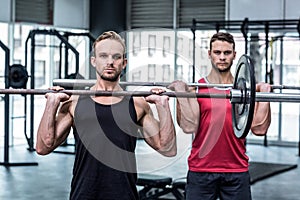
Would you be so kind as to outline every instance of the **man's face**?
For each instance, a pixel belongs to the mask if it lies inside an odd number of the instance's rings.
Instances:
[[[100,78],[107,81],[111,81],[113,82],[118,80],[123,69],[126,67],[127,61],[124,57],[124,51],[123,47],[118,41],[109,39],[105,39],[97,43],[95,47],[95,55],[91,58],[91,62],[92,64],[96,69],[97,76],[102,77]]]
[[[235,59],[236,53],[233,48],[233,44],[227,42],[225,41],[217,40],[212,43],[212,45],[211,50],[208,51],[209,57],[211,61],[212,65],[212,67],[216,70],[220,72],[226,72],[230,71],[230,69],[234,59]]]

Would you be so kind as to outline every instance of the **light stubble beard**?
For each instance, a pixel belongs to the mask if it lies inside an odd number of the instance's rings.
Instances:
[[[113,76],[107,76],[103,74],[99,74],[98,72],[98,74],[101,78],[102,79],[106,81],[114,82],[118,81],[118,80],[120,76],[121,72],[117,71]]]
[[[232,62],[231,62],[227,68],[223,69],[218,68],[217,66],[212,63],[211,63],[213,68],[220,73],[225,73],[230,71],[231,70]]]

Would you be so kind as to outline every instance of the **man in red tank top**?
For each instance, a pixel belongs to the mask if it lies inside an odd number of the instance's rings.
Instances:
[[[232,199],[244,200],[251,199],[250,180],[248,169],[248,157],[246,154],[245,139],[238,139],[234,134],[232,123],[231,104],[228,99],[200,98],[177,98],[177,121],[179,125],[185,133],[195,133],[191,152],[188,159],[189,169],[187,177],[186,196],[187,200],[208,199],[223,199],[234,200]],[[212,68],[208,76],[202,78],[197,82],[212,84],[233,84],[234,78],[230,70],[233,62],[236,56],[235,43],[232,34],[219,32],[213,35],[210,42],[210,48],[208,52],[209,59],[211,60]],[[256,102],[255,106],[254,117],[251,128],[252,132],[257,135],[265,135],[270,125],[271,119],[270,102]],[[229,88],[200,88],[197,90],[189,88],[183,81],[174,81],[168,88],[180,92],[221,93],[229,93]],[[270,92],[271,86],[265,83],[260,83],[256,85],[256,92]]]

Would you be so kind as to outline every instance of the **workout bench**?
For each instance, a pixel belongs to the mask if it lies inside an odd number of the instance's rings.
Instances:
[[[175,199],[173,198],[168,198],[164,195],[170,194],[174,196],[176,200],[184,200],[185,198],[185,187],[186,183],[185,179],[180,179],[174,180],[170,177],[162,176],[158,175],[144,174],[138,174],[137,186],[141,186],[143,187],[139,192],[140,199],[142,200],[167,199]]]

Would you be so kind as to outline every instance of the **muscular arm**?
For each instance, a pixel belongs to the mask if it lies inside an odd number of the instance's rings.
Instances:
[[[251,130],[254,134],[259,136],[264,135],[266,134],[271,122],[271,115],[270,102],[256,102],[254,110],[254,114]],[[268,84],[264,83],[260,83],[256,85],[256,92],[270,92],[271,90],[271,86]]]
[[[41,119],[38,129],[37,134],[36,150],[38,154],[44,155],[48,154],[54,150],[58,146],[63,142],[64,142],[68,135],[73,121],[71,115],[69,111],[71,105],[71,101],[69,100],[61,104],[62,99],[67,98],[66,96],[63,97],[62,95],[67,95],[65,94],[50,94],[47,96],[47,100],[44,112]],[[60,99],[58,95],[61,95]]]
[[[138,104],[143,107],[143,116],[141,119],[141,123],[143,127],[143,134],[146,142],[154,149],[160,153],[165,156],[175,156],[177,152],[176,138],[176,134],[174,125],[170,110],[169,104],[168,97],[164,96],[152,95],[145,98],[149,103],[153,103],[156,107],[159,120],[155,119],[155,118],[149,105],[144,99],[140,99]]]
[[[199,117],[200,113],[199,106],[196,96],[194,97],[196,98],[177,98],[177,103],[176,108],[177,112],[176,116],[178,125],[180,126],[185,133],[193,133],[197,131],[199,123]],[[168,87],[171,89],[177,92],[191,92],[195,93],[195,89],[189,89],[185,83],[181,81],[175,81]]]

